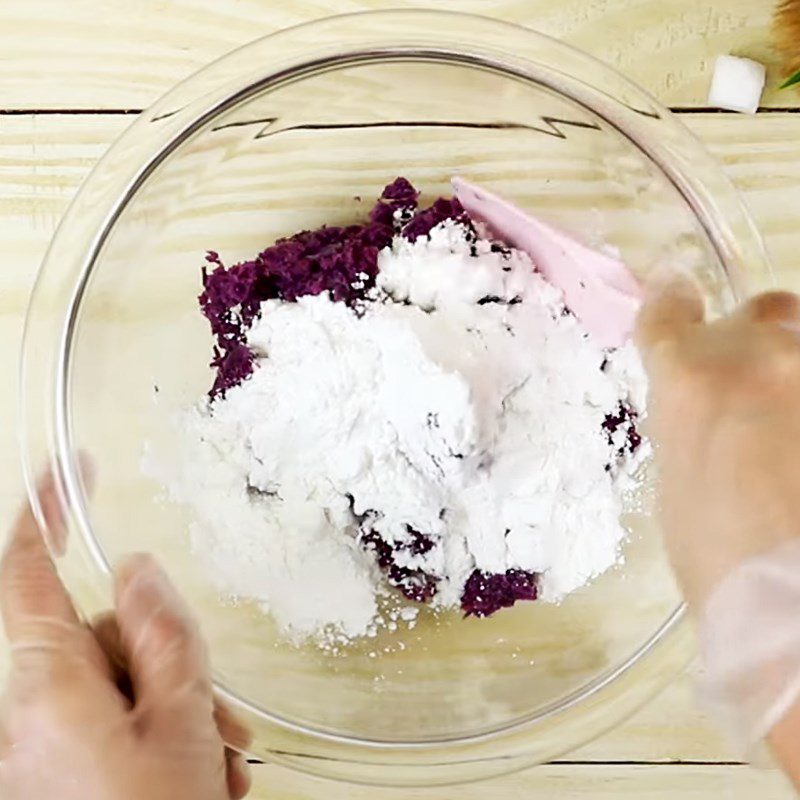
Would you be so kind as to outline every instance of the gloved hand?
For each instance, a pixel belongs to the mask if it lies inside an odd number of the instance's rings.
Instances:
[[[104,617],[94,630],[81,623],[54,569],[32,514],[26,509],[12,531],[0,569],[0,603],[11,656],[10,678],[0,712],[0,798],[11,800],[240,800],[249,790],[248,766],[241,756],[224,746],[223,737],[240,748],[248,745],[247,731],[214,700],[205,646],[194,621],[169,580],[150,557],[134,556],[116,574],[116,614]],[[64,534],[52,480],[45,480],[40,491],[41,507],[56,538]]]
[[[697,617],[705,676],[702,689],[741,744],[750,745],[796,718],[800,688],[800,298],[790,293],[769,293],[752,299],[727,318],[705,323],[703,303],[697,287],[686,278],[671,278],[653,287],[639,317],[637,338],[650,378],[649,426],[660,474],[662,513],[667,548],[688,604]]]

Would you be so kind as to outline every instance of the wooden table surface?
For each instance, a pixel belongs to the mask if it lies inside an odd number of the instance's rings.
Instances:
[[[181,78],[238,45],[288,25],[334,13],[403,6],[473,11],[528,25],[558,37],[612,63],[671,106],[718,157],[747,200],[768,244],[782,285],[800,290],[800,92],[777,92],[778,77],[769,37],[772,0],[429,0],[424,4],[385,0],[1,0],[0,5],[0,243],[0,363],[8,388],[0,397],[0,469],[0,525],[5,530],[23,493],[16,446],[16,373],[23,318],[29,290],[48,241],[69,200],[92,165],[136,114]],[[257,767],[253,796],[261,800],[337,800],[440,800],[484,798],[705,798],[713,796],[773,800],[794,796],[781,776],[773,772],[755,770],[737,762],[705,718],[694,707],[689,677],[683,677],[624,725],[558,763],[471,787],[407,791],[349,787],[319,781],[272,766]],[[771,67],[763,111],[753,118],[711,111],[703,107],[715,55],[728,52],[758,58]]]

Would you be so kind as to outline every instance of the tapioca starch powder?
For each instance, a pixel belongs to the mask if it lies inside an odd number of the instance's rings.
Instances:
[[[253,360],[250,377],[182,415],[184,454],[168,484],[171,497],[192,509],[191,545],[225,596],[256,601],[293,640],[344,641],[375,632],[376,625],[413,623],[418,601],[484,616],[505,604],[502,594],[554,603],[616,564],[626,532],[619,517],[646,452],[633,423],[644,412],[646,381],[631,343],[609,352],[596,344],[565,306],[561,292],[544,280],[526,254],[497,244],[466,221],[448,219],[411,241],[398,233],[379,253],[373,285],[363,303],[335,302],[328,293],[265,301],[245,335]]]

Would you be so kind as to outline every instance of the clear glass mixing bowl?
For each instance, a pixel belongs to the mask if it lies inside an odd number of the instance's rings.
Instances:
[[[424,617],[414,632],[385,634],[340,656],[286,645],[254,606],[222,602],[187,547],[187,512],[162,501],[160,488],[140,468],[145,441],[169,445],[172,411],[195,401],[209,388],[210,335],[196,305],[204,250],[219,249],[228,263],[250,256],[279,236],[305,228],[358,220],[385,183],[402,173],[431,197],[448,191],[449,177],[459,173],[591,242],[613,244],[641,277],[662,264],[680,265],[698,275],[714,312],[728,308],[752,286],[769,282],[769,267],[760,240],[739,198],[706,151],[667,110],[614,71],[565,45],[524,29],[476,17],[423,10],[337,17],[288,30],[241,48],[179,85],[141,116],[109,151],[80,190],[53,241],[32,298],[24,349],[24,455],[29,485],[44,462],[54,468],[72,533],[65,552],[52,550],[61,574],[86,616],[111,605],[109,565],[129,550],[153,551],[195,607],[209,640],[217,685],[256,732],[253,755],[330,777],[404,785],[473,780],[554,758],[610,727],[652,694],[683,665],[687,651],[678,598],[648,509],[652,492],[644,491],[642,512],[633,514],[625,564],[558,605],[522,604],[487,620]],[[97,485],[90,499],[75,466],[78,449],[87,451],[97,467]]]

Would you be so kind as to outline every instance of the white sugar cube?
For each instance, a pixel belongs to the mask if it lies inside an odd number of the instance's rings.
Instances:
[[[716,108],[752,114],[757,111],[766,81],[766,70],[763,64],[749,59],[726,55],[722,55],[717,58],[708,99],[709,105]]]

